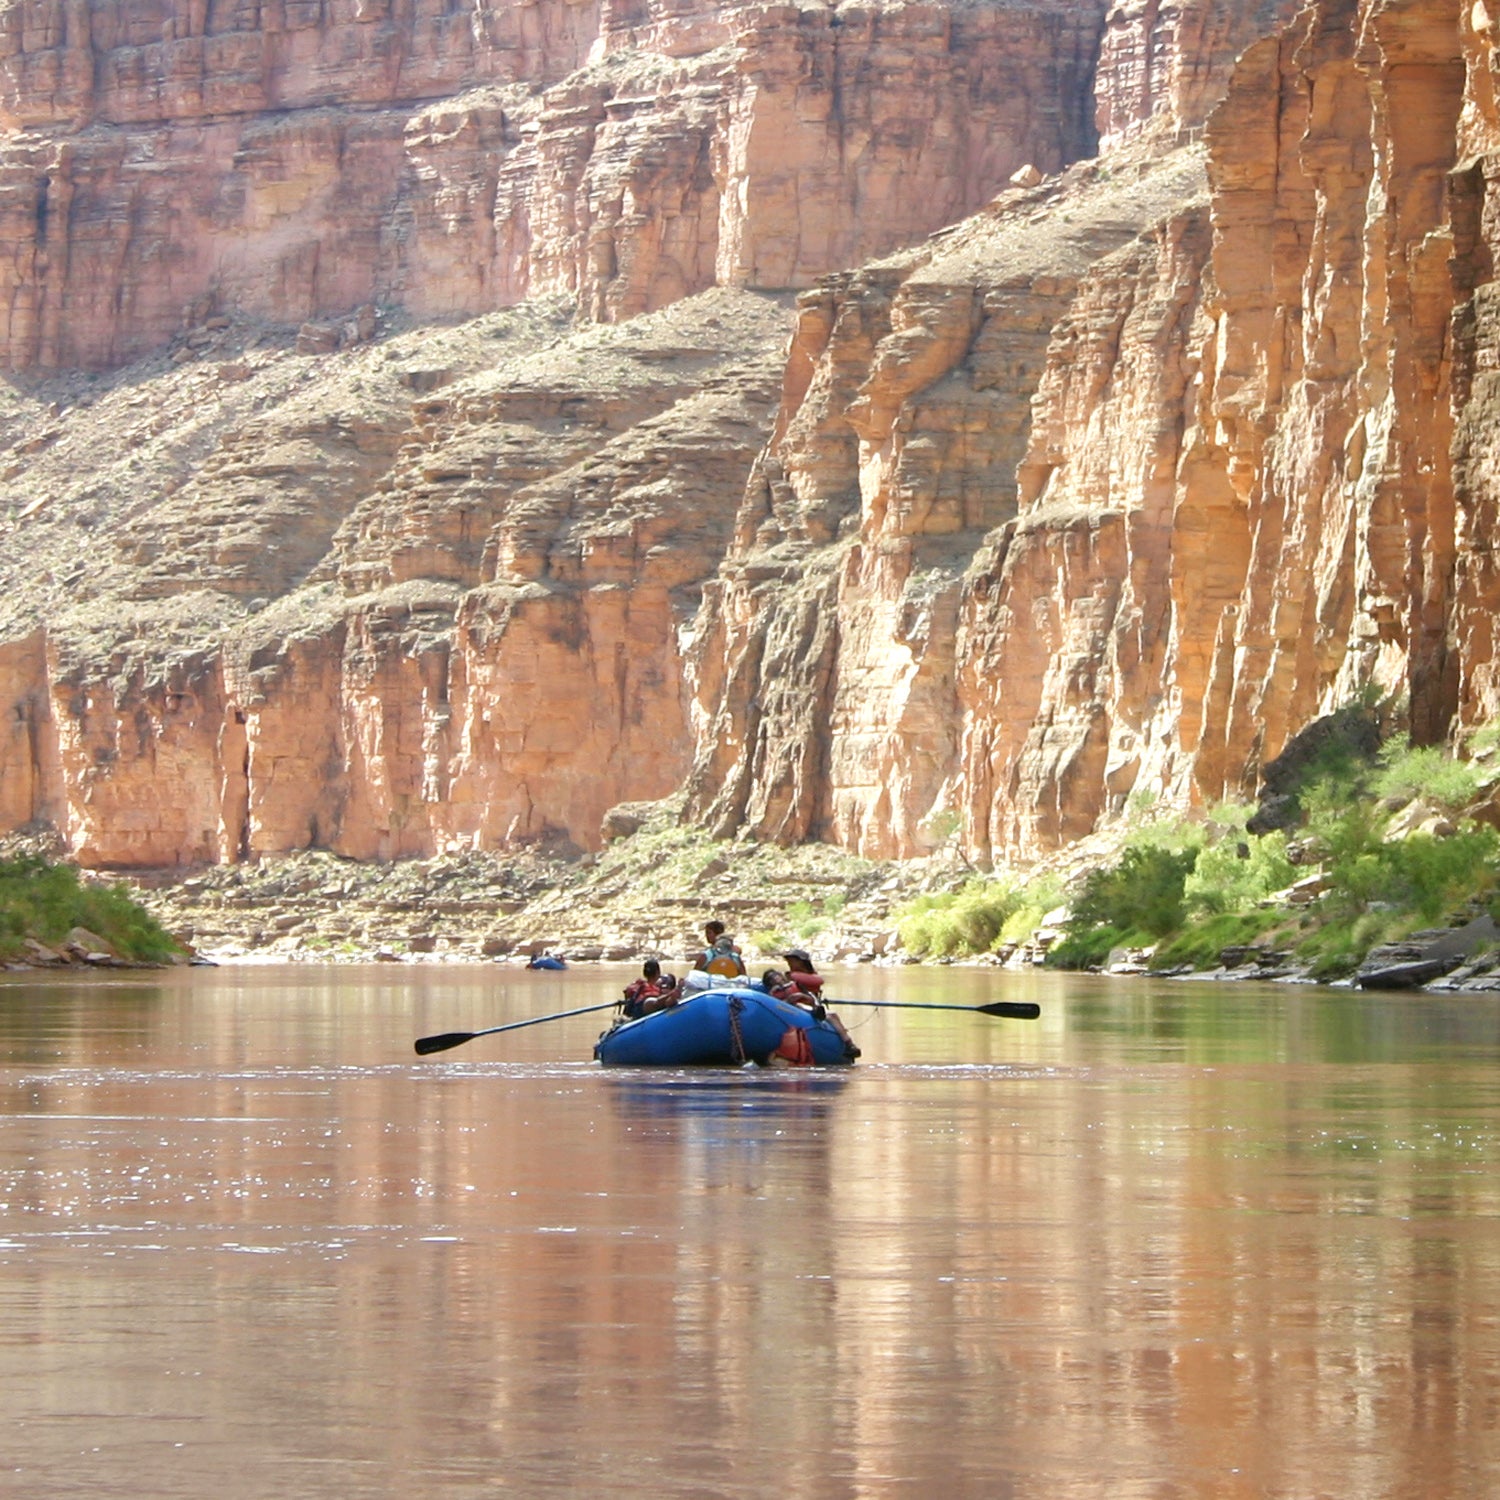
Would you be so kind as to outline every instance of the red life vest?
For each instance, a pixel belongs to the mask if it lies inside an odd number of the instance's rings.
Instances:
[[[646,1000],[658,998],[665,992],[665,987],[661,982],[649,980],[643,977],[630,983],[624,990],[624,1009],[627,1017],[634,1018],[642,1014],[642,1005]]]
[[[819,1002],[822,980],[819,975],[793,974],[788,976],[787,982],[771,991],[773,998],[786,1002],[811,1007]],[[810,985],[803,982],[811,980]]]

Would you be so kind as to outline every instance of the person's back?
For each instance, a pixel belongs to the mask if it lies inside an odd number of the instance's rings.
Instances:
[[[635,1019],[656,1010],[675,1006],[677,1002],[677,981],[673,975],[662,975],[658,960],[649,959],[644,962],[642,976],[625,987],[623,1005],[625,1016],[629,1019]]]
[[[704,926],[705,949],[692,960],[692,968],[698,972],[707,973],[714,972],[710,967],[714,960],[722,939],[729,942],[729,948],[733,948],[732,940],[726,939],[725,923],[718,919],[710,919]]]

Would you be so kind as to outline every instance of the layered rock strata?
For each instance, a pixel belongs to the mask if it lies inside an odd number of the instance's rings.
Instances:
[[[1231,65],[1248,47],[1270,35],[1302,9],[1303,0],[1242,0],[1233,4],[1207,4],[1184,0],[1117,0],[1109,8],[1096,77],[1096,121],[1102,150],[1112,149],[1164,119],[1194,132],[1223,97]]]
[[[307,52],[305,91],[278,120],[229,110],[194,128],[230,187],[264,164],[271,197],[227,189],[214,214],[267,203],[261,232],[203,235],[180,179],[146,166],[188,157],[180,119],[156,121],[154,158],[111,70],[63,64],[80,33],[55,38],[58,113],[13,134],[11,245],[10,333],[20,361],[110,359],[163,338],[188,304],[175,350],[117,375],[17,384],[0,407],[0,578],[0,817],[53,820],[86,862],[173,865],[316,846],[376,858],[552,839],[594,847],[607,808],[687,788],[689,814],[714,830],[904,858],[956,837],[974,861],[1033,857],[1146,800],[1183,808],[1253,791],[1259,770],[1307,723],[1365,695],[1400,701],[1414,736],[1431,741],[1500,713],[1494,653],[1496,27],[1486,9],[1445,0],[1316,0],[1292,17],[1288,5],[706,6],[502,7],[527,46],[461,96],[419,100],[399,67],[358,109],[339,101],[338,49]],[[45,188],[52,148],[135,162],[129,212]],[[180,208],[183,254],[222,258],[146,280],[131,256],[156,256],[151,203]],[[1057,167],[1091,140],[1095,112],[1104,155],[996,195],[1015,163]],[[399,321],[525,298],[510,311],[422,333]],[[969,218],[854,269],[834,269],[979,206]],[[292,345],[248,317],[319,314]],[[710,283],[806,288],[796,300],[727,290],[681,299]],[[315,117],[333,133],[316,170],[298,142]],[[339,191],[359,201],[320,239]]]
[[[943,243],[806,297],[788,404],[746,504],[739,544],[779,543],[800,596],[723,575],[719,616],[735,625],[700,670],[700,715],[721,728],[699,760],[695,807],[721,828],[744,822],[774,837],[830,836],[874,856],[915,853],[952,816],[974,858],[1034,855],[1122,811],[1131,798],[1184,806],[1253,793],[1259,770],[1303,724],[1367,693],[1402,702],[1412,735],[1427,742],[1496,713],[1489,530],[1494,514],[1488,298],[1493,284],[1491,29],[1485,13],[1456,6],[1323,0],[1245,51],[1206,131],[1207,194],[1171,207],[1129,244],[1071,277],[1039,264],[1019,293],[1046,349],[1028,383],[1014,323],[998,345],[1017,365],[1009,396],[983,341],[1015,260],[992,259],[973,282],[941,271]],[[1117,150],[1040,220],[1058,238],[1087,221],[1089,193],[1130,155]],[[778,684],[791,682],[803,731],[784,732]],[[980,479],[989,514],[968,509],[967,482]],[[1008,427],[1022,452],[994,452]]]
[[[113,367],[164,346],[204,314],[296,322],[341,317],[367,302],[425,318],[473,315],[537,295],[570,293],[593,318],[627,318],[715,285],[784,290],[905,243],[977,208],[1026,163],[1050,172],[1093,148],[1089,92],[1105,0],[905,0],[899,4],[722,0],[509,0],[473,11],[365,4],[203,11],[161,0],[142,11],[48,0],[0,9],[0,293],[0,361],[7,369]]]
[[[436,335],[415,334],[320,357],[272,347],[158,373],[148,404],[130,376],[88,383],[51,442],[12,469],[5,606],[12,643],[0,652],[8,724],[0,768],[10,822],[52,821],[85,864],[190,865],[315,846],[367,859],[567,837],[594,844],[605,810],[622,799],[665,796],[680,784],[689,762],[680,637],[730,533],[742,476],[770,428],[786,310],[773,299],[717,291],[617,330],[573,330],[566,308],[534,305]]]
[[[1051,725],[1043,757],[1065,763],[1076,723],[1091,717],[1107,655],[1086,630],[1109,623],[1132,565],[1140,572],[1133,608],[1156,611],[1163,538],[1150,564],[1130,552],[1147,541],[1141,520],[1125,536],[1122,499],[1112,508],[1089,482],[1114,478],[1130,494],[1174,459],[1167,436],[1135,454],[1142,418],[1170,433],[1172,394],[1151,388],[1171,322],[1189,321],[1207,254],[1206,209],[1178,210],[1206,192],[1202,151],[1192,147],[1084,169],[1034,192],[1016,191],[948,236],[803,295],[777,437],[752,476],[731,557],[709,590],[694,656],[700,747],[689,808],[720,832],[746,825],[776,840],[829,839],[872,857],[907,857],[932,848],[935,822],[995,805],[997,790],[981,760],[1016,763],[1035,729]],[[1089,476],[1047,487],[1079,419],[1099,444]],[[977,581],[977,566],[998,571],[1015,538],[1034,532],[1049,552],[991,587]],[[1137,365],[1141,381],[1114,412],[1088,413],[1122,356]],[[1092,790],[1074,800],[1057,836],[1086,831],[1098,809]],[[1018,802],[1071,801],[1038,769]],[[1153,658],[1142,642],[1125,689],[1154,690]],[[1151,526],[1165,525],[1157,482]],[[1184,362],[1173,355],[1181,406]]]

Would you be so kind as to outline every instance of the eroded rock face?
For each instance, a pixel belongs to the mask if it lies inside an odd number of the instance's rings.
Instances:
[[[1433,0],[1242,4],[715,5],[629,0],[597,7],[499,7],[461,58],[436,42],[346,104],[336,59],[371,55],[388,16],[321,21],[303,36],[297,100],[282,113],[149,114],[122,67],[79,67],[128,45],[55,28],[12,56],[9,86],[68,102],[10,137],[0,193],[0,284],[15,363],[101,363],[172,342],[129,374],[12,387],[1,402],[0,819],[55,821],[90,864],[178,864],[316,846],[370,859],[554,839],[592,848],[608,808],[687,788],[689,813],[720,833],[831,841],[870,857],[910,857],[955,830],[975,860],[1022,859],[1088,833],[1138,797],[1181,808],[1243,794],[1301,726],[1369,693],[1406,700],[1413,734],[1427,741],[1500,713],[1491,535],[1497,522],[1495,23],[1483,6]],[[154,280],[131,257],[161,255],[155,216],[169,215],[176,259]],[[248,325],[249,313],[308,322],[295,344]],[[514,304],[471,322],[413,332],[409,320]],[[223,191],[195,199],[192,162],[210,162]],[[1092,143],[1093,119],[1108,150],[1058,171]]]
[[[1459,721],[1466,727],[1485,725],[1500,716],[1500,657],[1496,629],[1500,587],[1493,542],[1500,519],[1500,368],[1494,354],[1500,322],[1500,287],[1494,270],[1500,247],[1500,101],[1495,88],[1500,69],[1500,41],[1496,7],[1481,3],[1460,10],[1460,35],[1466,67],[1466,85],[1458,122],[1455,164],[1448,177],[1455,307],[1452,323],[1453,366],[1450,390],[1454,412],[1454,596],[1447,648],[1456,677]]]
[[[1034,565],[1017,568],[993,589],[994,616],[981,626],[966,598],[965,571],[1015,542],[1015,519],[1058,460],[1027,457],[1035,397],[1045,375],[1057,390],[1050,442],[1059,445],[1120,354],[1133,294],[1150,301],[1134,332],[1150,356],[1166,302],[1175,318],[1190,317],[1206,253],[1206,226],[1168,272],[1113,258],[1163,214],[1205,190],[1202,152],[1192,147],[1111,169],[1090,168],[1035,192],[1015,191],[992,210],[917,252],[803,295],[777,438],[752,477],[731,557],[705,604],[712,621],[696,652],[701,749],[689,809],[723,832],[747,824],[767,837],[831,839],[874,857],[906,857],[930,849],[935,815],[978,816],[969,789],[991,779],[986,756],[1013,768],[1034,721],[1085,690],[1077,660],[1048,685],[1045,609],[1065,628],[1078,606]],[[1047,520],[1028,514],[1024,528],[1063,547],[1119,530],[1130,495],[1077,494],[1047,505]],[[1132,410],[1095,420],[1099,469],[1109,474],[1142,399],[1168,405],[1171,397],[1148,391],[1127,399]],[[1114,598],[1128,546],[1123,537],[1083,567]],[[1004,748],[981,746],[995,715],[1012,721]],[[1124,475],[1153,475],[1162,455],[1145,451]],[[1090,803],[1079,800],[1073,819],[1091,822]],[[995,843],[1012,848],[1018,831],[1009,827]],[[1010,645],[979,637],[1001,628]]]
[[[994,251],[973,280],[934,276],[947,251],[826,286],[805,304],[778,439],[752,485],[746,517],[797,559],[787,570],[823,580],[834,625],[796,631],[810,606],[727,570],[720,588],[734,674],[705,663],[703,721],[721,726],[720,744],[699,757],[694,806],[725,829],[741,821],[779,836],[827,835],[876,855],[914,853],[943,817],[958,817],[976,858],[1024,858],[1090,831],[1136,796],[1182,807],[1253,793],[1259,770],[1303,724],[1369,692],[1407,700],[1410,731],[1424,742],[1495,715],[1493,379],[1492,24],[1483,8],[1323,0],[1245,50],[1206,129],[1207,193],[1129,225],[1137,240],[1070,272],[1060,251],[1016,285],[1013,259]],[[803,723],[831,727],[814,743],[788,736],[817,777],[789,775],[759,658],[794,688]],[[1141,67],[1101,84],[1101,132],[1118,141],[1136,132],[1110,114],[1121,99],[1133,121],[1191,106],[1158,104]],[[1208,35],[1207,14],[1119,6],[1105,48],[1127,58],[1126,31]],[[1008,289],[1024,309],[995,344],[1018,362],[1008,379],[982,353],[988,310]],[[1081,222],[1098,177],[1038,216],[1055,242]],[[1201,51],[1155,72],[1186,101]],[[994,508],[965,532],[964,485],[976,485]],[[1028,315],[1047,349],[1027,375],[1020,372]],[[1102,157],[1098,176],[1140,157],[1123,145]],[[960,415],[978,398],[989,418],[969,426]],[[1022,452],[995,452],[1009,425]]]
[[[567,307],[533,305],[438,334],[414,334],[324,357],[265,347],[229,361],[158,370],[148,403],[131,375],[94,382],[48,443],[10,471],[11,526],[0,681],[11,731],[0,746],[5,819],[55,821],[82,862],[101,866],[192,865],[314,846],[365,859],[552,839],[594,845],[606,809],[625,799],[662,797],[680,785],[691,758],[681,639],[730,534],[744,473],[768,435],[788,314],[777,298],[708,293],[620,330],[574,329]]]
[[[904,244],[981,206],[1024,163],[1050,172],[1093,149],[1088,90],[1105,0],[904,0],[898,4],[512,0],[471,12],[373,3],[201,13],[177,0],[159,0],[145,11],[53,1],[0,10],[0,237],[0,360],[8,370],[115,367],[162,347],[209,314],[301,324],[375,304],[425,318],[473,315],[538,295],[569,293],[592,318],[629,318],[718,284],[779,291]]]
[[[1096,85],[1096,121],[1102,149],[1107,150],[1164,121],[1192,132],[1223,96],[1233,64],[1248,47],[1271,34],[1302,8],[1302,0],[1246,0],[1233,4],[1205,4],[1187,0],[1120,0],[1109,8]]]

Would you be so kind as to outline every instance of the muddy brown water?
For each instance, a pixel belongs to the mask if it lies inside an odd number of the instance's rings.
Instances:
[[[1489,1498],[1500,1483],[1500,1003],[1292,988],[1074,979],[968,970],[838,971],[832,989],[874,1000],[1039,999],[1040,1022],[845,1008],[865,1055],[850,1072],[603,1072],[586,1059],[600,1019],[589,1015],[477,1041],[424,1061],[412,1038],[602,1001],[626,972],[391,967],[218,969],[73,982],[12,976],[0,987],[0,1495],[197,1497],[756,1496],[1155,1500],[1183,1497]]]

